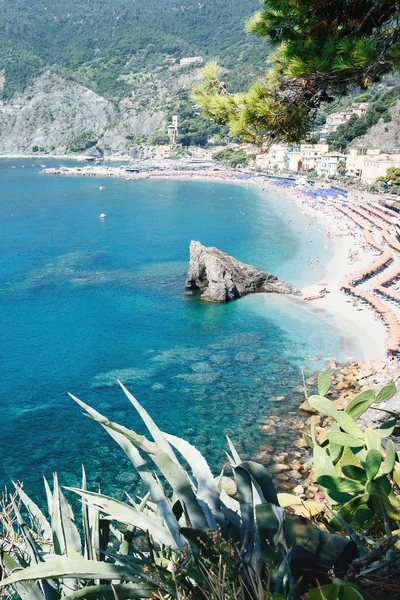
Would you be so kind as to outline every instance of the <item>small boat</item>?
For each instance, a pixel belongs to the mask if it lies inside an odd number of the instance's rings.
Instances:
[[[99,218],[103,219],[106,218],[106,214],[105,213],[101,213],[99,216]]]
[[[45,168],[46,168],[46,165],[45,164],[41,164],[40,167]]]
[[[105,189],[104,186],[100,186],[99,189],[100,190],[104,190]]]
[[[304,298],[305,300],[310,301],[323,298],[325,297],[325,293],[321,292],[321,293],[310,296]]]

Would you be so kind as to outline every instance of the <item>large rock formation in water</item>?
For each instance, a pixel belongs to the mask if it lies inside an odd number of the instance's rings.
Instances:
[[[273,293],[301,295],[300,291],[290,284],[280,280],[274,275],[266,273],[255,267],[243,263],[214,247],[206,247],[197,241],[192,241],[190,245],[190,265],[186,285],[189,290],[198,289],[202,291],[201,299],[213,302],[226,302],[251,293]]]

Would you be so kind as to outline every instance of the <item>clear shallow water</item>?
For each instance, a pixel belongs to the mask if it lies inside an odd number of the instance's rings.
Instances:
[[[146,181],[127,183],[123,180],[49,177],[40,175],[32,160],[0,160],[0,332],[1,385],[0,398],[0,486],[15,478],[24,479],[28,492],[42,492],[41,475],[57,470],[63,484],[78,484],[81,462],[85,463],[91,481],[100,482],[104,491],[136,484],[130,468],[120,452],[99,426],[83,418],[79,408],[66,396],[67,389],[111,418],[143,432],[140,422],[116,382],[117,377],[124,382],[166,431],[188,438],[204,452],[215,470],[222,464],[226,433],[230,434],[246,457],[250,457],[260,442],[259,422],[268,412],[269,398],[294,388],[301,382],[300,367],[315,371],[331,353],[340,358],[340,333],[285,297],[251,296],[227,305],[212,305],[183,294],[190,239],[219,247],[243,261],[259,266],[302,287],[323,275],[323,263],[331,257],[322,234],[279,197],[267,199],[254,189],[232,184],[190,181]],[[321,270],[308,271],[306,261],[319,255]],[[307,236],[299,236],[298,229],[310,229]],[[102,211],[108,215],[104,221],[97,218]],[[46,161],[48,167],[61,161]]]

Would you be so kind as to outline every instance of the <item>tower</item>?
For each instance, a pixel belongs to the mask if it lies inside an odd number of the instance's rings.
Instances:
[[[176,148],[177,144],[178,134],[178,117],[179,116],[175,115],[172,118],[172,125],[168,125],[168,134],[170,142],[170,145],[174,148]]]

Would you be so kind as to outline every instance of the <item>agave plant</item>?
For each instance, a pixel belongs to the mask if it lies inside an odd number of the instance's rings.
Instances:
[[[20,541],[3,552],[3,567],[7,577],[0,583],[0,587],[13,586],[22,599],[44,600],[86,598],[118,598],[179,597],[178,582],[193,598],[205,596],[198,581],[204,580],[204,563],[218,568],[223,548],[229,550],[234,557],[232,573],[242,579],[246,597],[257,597],[250,590],[254,581],[268,580],[269,584],[268,599],[284,593],[296,599],[300,590],[311,588],[314,582],[329,583],[333,572],[341,578],[358,552],[356,543],[347,537],[331,533],[286,511],[281,505],[291,504],[286,494],[278,494],[266,469],[258,463],[242,460],[230,439],[228,458],[237,486],[237,498],[231,498],[222,488],[222,476],[215,478],[202,454],[185,440],[162,432],[145,410],[124,386],[120,384],[126,395],[145,423],[152,440],[110,420],[74,396],[73,400],[112,437],[128,457],[149,493],[140,504],[128,495],[125,502],[87,489],[85,475],[81,488],[66,488],[82,500],[83,545],[66,498],[55,475],[53,492],[45,480],[50,522],[18,485],[18,495],[30,517],[31,525],[27,525],[14,502]]]

